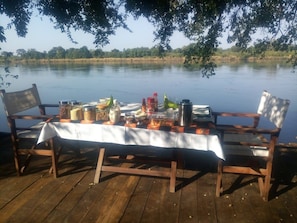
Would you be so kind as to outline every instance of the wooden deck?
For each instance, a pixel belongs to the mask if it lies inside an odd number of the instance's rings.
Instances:
[[[297,157],[296,152],[282,154],[276,161],[277,165],[270,202],[263,202],[259,195],[257,183],[255,178],[249,177],[242,179],[235,175],[224,175],[223,181],[226,188],[230,187],[232,182],[237,182],[235,186],[230,188],[229,192],[219,198],[215,198],[216,168],[216,160],[214,154],[191,151],[183,151],[184,169],[178,169],[177,190],[174,194],[169,192],[169,179],[104,173],[102,182],[97,185],[93,185],[98,149],[92,145],[80,143],[80,153],[76,153],[70,149],[71,145],[64,149],[59,161],[59,178],[55,179],[47,172],[51,161],[45,157],[33,159],[25,175],[20,177],[16,176],[10,148],[9,138],[1,136],[0,147],[0,222],[56,222],[106,222],[110,223],[117,222],[167,222],[262,222],[297,222]],[[167,151],[162,149],[161,156],[168,156]],[[110,148],[109,151],[117,150],[117,148]],[[151,150],[150,153],[154,154],[157,151]]]

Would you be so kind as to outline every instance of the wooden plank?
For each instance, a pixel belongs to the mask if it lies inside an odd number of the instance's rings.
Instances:
[[[132,195],[135,190],[137,183],[138,185],[139,177],[137,176],[129,176],[124,185],[122,185],[122,190],[118,191],[119,192],[115,194],[114,198],[110,204],[111,205],[105,204],[105,209],[104,211],[101,207],[100,211],[97,216],[96,222],[103,222],[101,223],[107,222],[105,223],[114,222],[119,222],[122,216],[124,210],[126,209]],[[102,200],[105,201],[107,200]]]
[[[16,197],[10,202],[1,209],[1,214],[0,221],[3,222],[13,221],[16,222],[17,218],[23,217],[25,219],[31,212],[27,205],[31,203],[32,205],[35,206],[34,202],[32,203],[31,202],[32,198],[33,197],[40,196],[44,191],[44,185],[50,186],[53,184],[51,184],[54,179],[51,177],[44,177],[46,178],[41,178],[33,184],[22,193],[20,194]],[[42,197],[39,198],[42,199]]]
[[[32,185],[32,188],[30,188],[30,193],[26,195],[27,197],[27,202],[23,203],[23,205],[19,208],[17,212],[10,216],[9,220],[16,222],[36,222],[46,218],[47,216],[55,207],[65,196],[77,183],[85,173],[81,171],[81,173],[73,175],[69,175],[65,177],[62,177],[57,180],[41,179],[40,181],[42,185],[41,187],[39,186]],[[16,197],[15,202],[21,202],[25,197],[21,196],[17,198]],[[48,181],[45,184],[44,180]]]
[[[153,178],[153,182],[151,190],[145,207],[143,213],[141,222],[176,222],[176,219],[178,219],[180,191],[173,193],[168,192],[168,179],[158,178]]]
[[[122,217],[121,218],[121,222],[123,223],[127,222],[125,223],[141,222],[142,217],[144,209],[146,205],[153,182],[153,178],[149,177],[141,177],[132,196],[127,205],[127,207],[124,212]]]
[[[28,175],[19,177],[17,176],[13,177],[9,177],[2,179],[1,178],[0,189],[1,193],[0,194],[0,211],[6,205],[14,199],[25,191],[33,184],[41,178],[40,174],[34,174],[32,175]]]
[[[93,189],[94,185],[93,186],[94,171],[87,171],[86,175],[82,178],[80,182],[73,188],[69,188],[69,192],[63,199],[60,203],[58,203],[54,210],[47,216],[46,221],[55,223],[56,222],[74,222],[69,219],[75,218],[79,219],[85,212],[88,208],[90,202],[91,203],[94,197],[98,196],[101,191],[99,188]],[[99,187],[103,189],[106,184],[102,183]]]
[[[126,207],[129,200],[132,195],[139,180],[139,177],[137,176],[118,175],[118,176],[111,178],[107,180],[107,184],[102,192],[94,199],[90,205],[89,209],[81,219],[82,222],[116,222],[121,218],[122,212]],[[95,185],[94,189],[101,184],[102,183]],[[123,164],[123,167],[127,167],[128,164]]]
[[[72,175],[70,175],[64,179],[62,183],[54,190],[52,194],[48,194],[50,195],[46,198],[46,200],[39,204],[32,212],[32,216],[26,218],[31,222],[37,222],[43,219],[42,221],[45,221],[51,213],[55,211],[57,206],[62,202],[64,201],[65,197],[74,190],[75,190],[77,186],[80,182],[86,175],[89,172],[80,172],[80,173]]]
[[[272,216],[274,216],[275,221],[282,222],[297,222],[297,205],[296,207],[297,201],[297,190],[292,190],[291,188],[295,186],[296,188],[297,176],[295,176],[292,180],[292,182],[288,185],[280,185],[278,190],[283,191],[278,194],[278,195],[268,202],[267,201],[267,205],[269,208]],[[278,210],[279,211],[275,211],[273,210]]]
[[[237,222],[236,215],[232,198],[230,195],[231,194],[224,194],[223,196],[222,194],[219,198],[215,199],[216,214],[216,218],[221,222]],[[234,183],[235,179],[233,174],[223,174],[223,187],[224,191],[228,189]]]
[[[62,206],[62,207],[58,209],[63,213],[64,209],[65,209],[69,208],[65,214],[63,216],[64,222],[84,222],[84,220],[89,211],[95,206],[99,204],[98,203],[101,199],[104,193],[104,191],[109,184],[109,181],[104,181],[97,185],[92,185],[91,183],[91,186],[85,185],[88,183],[87,181],[79,187],[74,193],[76,198],[73,200],[72,192],[70,195],[69,193],[69,197]],[[93,179],[94,175],[94,171],[89,178]],[[69,206],[72,204],[68,204],[69,200],[71,202],[75,202],[77,203],[72,203],[73,206]],[[89,181],[92,182],[93,180]]]
[[[185,185],[181,190],[180,210],[179,217],[178,221],[181,222],[187,223],[188,222],[198,222],[197,209],[198,208],[197,203],[197,188],[196,181],[194,181],[190,183]],[[186,178],[195,177],[193,176],[197,175],[197,171],[193,171],[185,170],[183,172],[183,177]]]
[[[267,214],[267,210],[263,211],[266,205],[261,196],[260,195],[258,183],[257,178],[252,176],[245,176],[240,183],[240,187],[233,192],[229,195],[231,198],[233,203],[232,204],[235,214],[233,219],[245,219],[246,222],[260,222],[267,221],[271,217]],[[246,213],[254,213],[249,215]],[[268,221],[271,222],[276,222],[274,221]]]
[[[198,222],[208,222],[210,223],[215,222],[213,223],[218,222],[217,216],[216,213],[217,209],[215,201],[216,199],[215,193],[216,183],[216,179],[217,175],[218,174],[214,173],[200,172],[201,177],[200,177],[196,180],[197,190],[197,211]]]

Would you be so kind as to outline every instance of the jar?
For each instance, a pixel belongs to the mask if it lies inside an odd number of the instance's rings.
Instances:
[[[98,107],[97,105],[96,110],[96,121],[108,121],[109,119],[109,111],[108,113],[109,109],[106,107],[107,108]]]
[[[60,119],[70,119],[70,114],[71,106],[68,100],[63,100],[59,101],[59,113]]]
[[[96,110],[94,106],[84,106],[83,108],[83,112],[84,120],[87,121],[95,121],[96,115]]]
[[[109,118],[110,122],[115,123],[119,122],[120,121],[121,113],[120,107],[117,102],[118,101],[114,100],[114,105],[110,108],[109,113]]]

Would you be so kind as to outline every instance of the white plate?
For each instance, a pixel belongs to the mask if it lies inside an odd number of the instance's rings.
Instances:
[[[120,103],[120,108],[122,112],[125,111],[135,111],[141,108],[142,104],[140,103],[131,103],[123,105],[124,104]]]
[[[211,115],[211,113],[209,105],[193,105],[193,113],[194,115],[203,116],[207,116]]]

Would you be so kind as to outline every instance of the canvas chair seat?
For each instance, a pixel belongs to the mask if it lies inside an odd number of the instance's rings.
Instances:
[[[242,113],[220,112],[213,112],[215,119],[217,129],[222,132],[222,143],[226,161],[219,160],[218,165],[218,172],[216,194],[217,198],[224,192],[222,183],[223,173],[232,173],[246,175],[253,175],[258,177],[258,179],[260,194],[265,201],[269,200],[269,195],[271,176],[273,165],[274,151],[290,102],[289,100],[278,98],[265,91],[264,90],[261,97],[257,113]],[[245,118],[249,118],[253,121],[249,125],[229,124],[220,124],[220,119],[225,117]],[[258,128],[260,119],[267,119],[274,128]],[[245,156],[248,159],[240,159]],[[241,160],[246,161],[241,163]]]
[[[262,136],[256,135],[252,133],[247,133],[249,134],[224,134],[224,142],[229,146],[225,146],[224,150],[224,154],[227,155],[249,156],[256,156],[267,157],[268,155],[268,149],[269,145],[267,141],[266,144],[268,145],[264,146],[265,145],[259,146],[262,144],[266,141]],[[232,145],[232,143],[237,144],[237,142],[248,142],[248,145]]]
[[[58,104],[42,104],[35,84],[33,84],[31,88],[24,90],[13,92],[7,92],[1,89],[0,94],[4,107],[11,133],[12,144],[16,171],[18,175],[21,175],[27,167],[31,159],[32,155],[51,156],[52,164],[50,170],[56,178],[58,174],[57,167],[57,158],[61,148],[55,148],[53,141],[55,139],[51,139],[41,145],[36,144],[42,127],[47,119],[48,120],[56,116],[46,114],[46,108],[50,107],[59,108]],[[21,163],[21,158],[24,154],[26,157],[25,162]],[[31,115],[38,113],[38,115]]]
[[[38,122],[38,123],[31,126],[30,127],[29,129],[23,130],[18,130],[17,133],[18,138],[29,139],[38,139],[38,138],[40,134],[41,129],[45,123],[43,120],[42,122]]]

